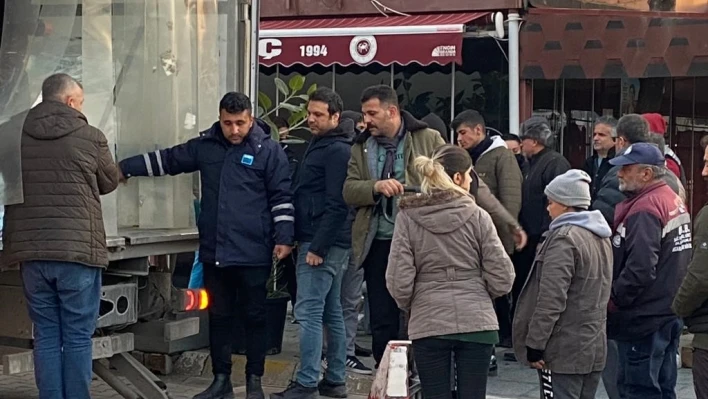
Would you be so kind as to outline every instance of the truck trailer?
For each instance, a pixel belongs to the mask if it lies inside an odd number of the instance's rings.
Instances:
[[[226,91],[240,91],[257,100],[257,43],[259,0],[0,0],[0,189],[0,207],[22,202],[20,135],[25,113],[41,100],[41,82],[52,73],[65,72],[83,84],[85,95],[84,113],[91,124],[103,131],[117,160],[171,146],[195,137],[212,124],[218,115],[218,101]],[[196,174],[158,179],[135,179],[101,199],[110,264],[103,274],[99,316],[93,342],[94,373],[125,398],[169,398],[165,384],[132,355],[133,351],[169,355],[208,345],[206,315],[209,299],[205,291],[174,287],[172,280],[178,254],[194,252],[199,247],[193,203],[198,200],[199,184]],[[21,278],[17,266],[0,271],[0,359],[5,376],[33,371],[32,344],[33,330],[23,295]]]

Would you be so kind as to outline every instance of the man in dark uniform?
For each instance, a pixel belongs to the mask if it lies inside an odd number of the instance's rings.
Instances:
[[[254,119],[250,100],[245,94],[230,92],[222,98],[219,108],[219,121],[198,137],[171,148],[135,156],[121,161],[120,166],[123,177],[174,175],[199,171],[202,184],[202,209],[198,224],[200,240],[200,257],[204,265],[204,284],[210,298],[209,314],[210,346],[214,378],[210,387],[193,399],[232,399],[231,368],[232,329],[237,309],[243,316],[247,333],[247,399],[264,399],[261,381],[264,369],[266,347],[265,320],[266,283],[270,275],[274,255],[281,260],[290,254],[294,235],[294,207],[292,203],[291,182],[287,158],[279,144],[271,139],[269,126],[262,121]]]

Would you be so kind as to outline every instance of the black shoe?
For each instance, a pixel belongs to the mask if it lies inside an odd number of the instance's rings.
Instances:
[[[291,381],[291,382],[284,392],[270,394],[270,399],[319,399],[318,388],[308,388],[301,385],[295,381]]]
[[[226,374],[216,374],[212,383],[205,391],[193,397],[193,399],[234,399],[233,387],[230,379],[230,375]]]
[[[362,347],[357,344],[355,344],[355,356],[362,357],[371,357],[372,355],[372,351],[368,349]]]
[[[319,394],[325,397],[332,398],[347,398],[347,392],[345,384],[335,384],[331,383],[324,378],[318,385]]]
[[[504,361],[515,362],[517,361],[515,354],[511,352],[506,352],[503,357]]]
[[[357,357],[353,356],[347,356],[346,363],[347,370],[354,373],[364,375],[372,375],[372,370],[363,364]]]
[[[246,389],[247,395],[246,399],[265,399],[265,395],[261,383],[261,376],[251,375],[247,377],[247,384]]]

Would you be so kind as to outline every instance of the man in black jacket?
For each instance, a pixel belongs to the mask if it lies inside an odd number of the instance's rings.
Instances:
[[[590,209],[599,210],[603,215],[610,226],[614,226],[615,207],[626,198],[625,194],[621,192],[617,175],[620,168],[616,166],[610,169],[603,179]],[[630,145],[638,143],[646,143],[650,141],[649,123],[641,116],[637,114],[629,114],[622,117],[617,124],[616,156],[622,155]],[[672,174],[664,174],[661,178],[678,194],[685,200],[685,196],[682,185],[676,176]]]
[[[615,143],[617,135],[616,127],[617,125],[617,120],[611,116],[604,116],[597,119],[595,122],[593,134],[593,155],[586,160],[582,169],[592,178],[591,186],[591,196],[594,201],[603,178],[612,167],[608,162],[615,156]]]
[[[546,209],[548,201],[544,191],[546,187],[555,177],[564,173],[570,169],[570,164],[561,154],[552,149],[555,143],[555,136],[546,117],[535,116],[528,119],[521,125],[522,152],[529,161],[529,165],[522,187],[522,205],[519,217],[519,222],[528,235],[528,244],[524,249],[516,253],[513,258],[516,274],[516,278],[512,290],[513,297],[516,302],[535,258],[536,248],[543,235],[548,229],[550,222],[550,217]]]
[[[351,225],[347,222],[349,211],[342,195],[354,134],[354,122],[349,119],[339,120],[344,106],[340,96],[329,88],[318,88],[310,97],[308,104],[308,124],[314,136],[299,169],[295,185],[296,227],[296,238],[299,244],[297,267],[298,296],[294,313],[300,325],[300,342],[301,364],[294,380],[285,391],[270,396],[274,399],[306,399],[318,397],[318,388],[321,395],[331,397],[346,397],[346,336],[340,299],[342,279],[350,255],[351,239]],[[328,334],[327,369],[324,378],[319,384],[323,322],[327,327]]]
[[[261,381],[264,370],[266,346],[266,328],[265,307],[267,292],[266,284],[270,274],[274,256],[281,260],[290,254],[293,245],[294,209],[292,202],[290,173],[286,156],[279,144],[271,139],[270,129],[266,123],[253,118],[250,99],[245,94],[230,92],[223,97],[219,106],[219,121],[198,137],[175,147],[135,156],[121,161],[120,167],[124,177],[174,175],[199,171],[202,184],[201,209],[198,225],[200,240],[199,254],[204,266],[204,285],[209,294],[209,319],[210,351],[214,376],[213,384],[194,399],[219,399],[232,398],[231,369],[232,328],[237,311],[234,304],[243,299],[247,341],[247,399],[264,399]]]

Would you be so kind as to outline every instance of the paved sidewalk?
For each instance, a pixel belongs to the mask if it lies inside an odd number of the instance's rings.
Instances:
[[[539,389],[535,371],[525,368],[514,362],[500,362],[499,377],[493,377],[488,380],[487,399],[530,399],[539,397]],[[0,376],[0,399],[34,399],[38,397],[32,373],[16,376]],[[171,397],[175,399],[190,399],[209,385],[211,379],[203,377],[167,376],[162,379],[167,383]],[[680,369],[677,387],[677,397],[683,399],[694,399],[691,369]],[[120,399],[121,397],[102,381],[96,379],[93,384],[92,399]],[[596,399],[607,399],[604,389],[599,388]],[[244,398],[243,387],[236,388],[237,398]],[[356,396],[350,395],[350,399],[365,399],[365,396]],[[269,388],[268,393],[277,391],[283,388]]]

